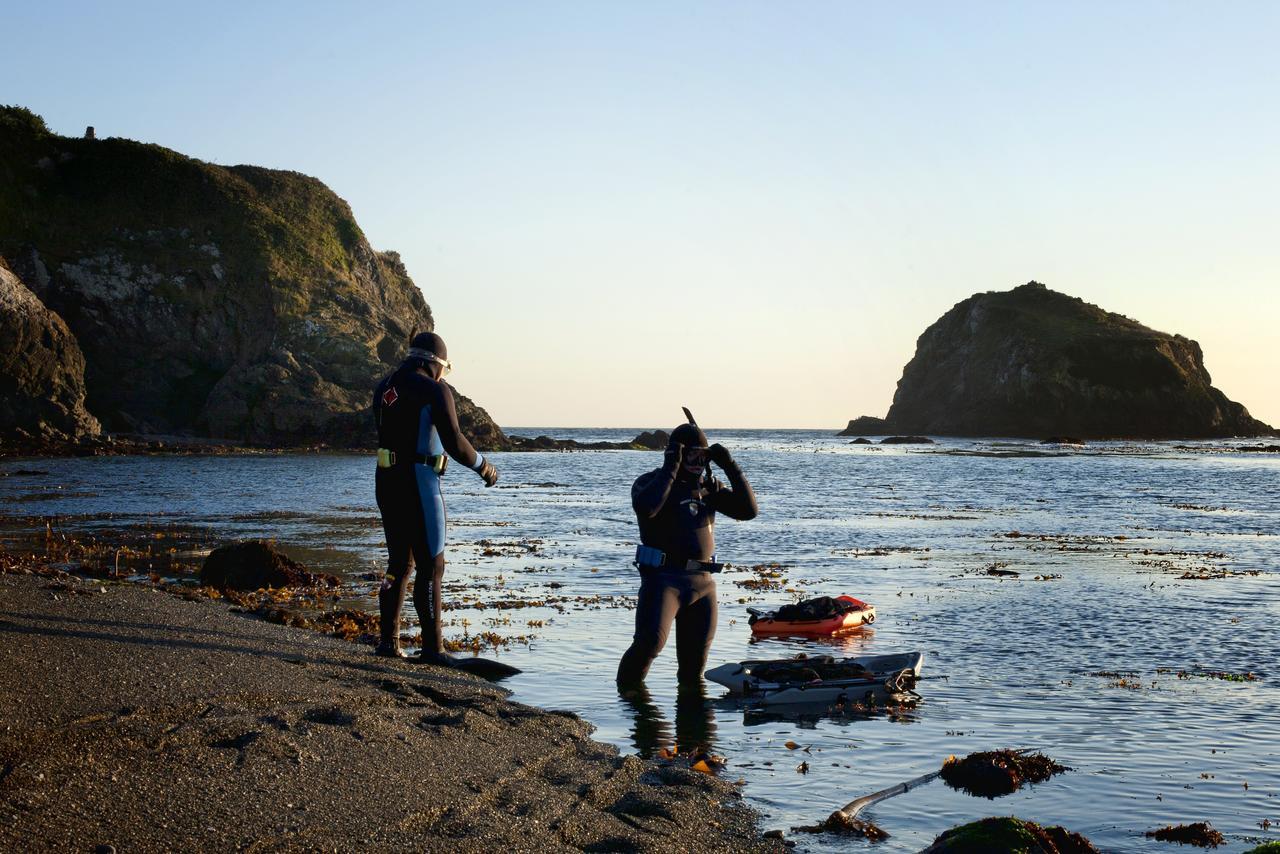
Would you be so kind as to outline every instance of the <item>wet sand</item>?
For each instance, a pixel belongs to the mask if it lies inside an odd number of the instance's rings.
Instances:
[[[120,851],[197,850],[681,851],[688,850],[783,850],[781,843],[764,839],[734,785],[686,768],[646,762],[590,739],[590,725],[573,715],[510,702],[502,689],[456,671],[372,658],[365,647],[233,612],[225,602],[188,601],[148,586],[3,573],[0,580],[0,850],[87,850],[109,845]]]

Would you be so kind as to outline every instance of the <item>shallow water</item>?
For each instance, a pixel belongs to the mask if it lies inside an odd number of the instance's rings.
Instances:
[[[612,673],[631,636],[635,523],[628,504],[631,480],[660,461],[646,451],[493,455],[503,480],[491,491],[459,466],[448,475],[451,555],[446,600],[473,596],[550,604],[509,610],[464,608],[447,612],[449,637],[488,631],[527,639],[498,654],[526,671],[506,683],[518,701],[573,710],[598,726],[597,737],[629,751],[709,738],[769,828],[783,828],[808,851],[872,848],[868,842],[789,833],[793,825],[816,823],[846,801],[936,769],[947,755],[1005,747],[1034,747],[1076,770],[992,803],[952,790],[940,781],[877,805],[864,814],[892,834],[876,851],[918,851],[946,827],[989,815],[1015,815],[1081,832],[1105,851],[1167,851],[1142,832],[1171,823],[1211,821],[1235,852],[1280,835],[1280,793],[1280,494],[1275,454],[1211,453],[1159,444],[1102,444],[1060,452],[1024,442],[949,440],[935,446],[855,446],[824,432],[713,431],[734,453],[757,489],[762,515],[751,523],[720,521],[719,558],[737,565],[719,577],[720,625],[710,661],[716,663],[805,652],[872,653],[918,648],[926,653],[925,675],[916,709],[866,718],[767,719],[719,700],[676,703],[674,648],[665,650],[650,675],[651,705],[638,711],[613,691]],[[64,515],[63,526],[110,528],[158,521],[208,527],[211,539],[271,536],[312,567],[349,576],[380,572],[384,558],[368,457],[278,455],[245,457],[105,458],[0,462],[0,513],[14,516]],[[746,605],[788,601],[802,594],[852,594],[876,604],[880,615],[872,630],[830,643],[774,640],[750,644]],[[785,589],[758,594],[738,584],[756,577],[747,566],[775,561],[784,565]],[[638,431],[514,430],[518,434],[620,439]],[[1259,681],[1233,682],[1196,675],[1198,671],[1253,672]],[[363,607],[374,607],[372,580],[351,594]],[[1020,573],[1017,577],[987,577],[991,566]]]

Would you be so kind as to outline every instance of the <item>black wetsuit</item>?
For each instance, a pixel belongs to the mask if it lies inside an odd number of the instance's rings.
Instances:
[[[716,512],[742,521],[754,518],[758,512],[754,493],[736,463],[729,461],[723,468],[730,485],[707,476],[695,483],[687,473],[669,463],[638,478],[632,488],[632,503],[638,519],[642,544],[666,553],[664,568],[641,568],[642,579],[638,598],[634,639],[619,665],[617,680],[620,685],[633,685],[643,680],[651,664],[664,645],[675,620],[679,683],[686,686],[700,681],[716,626],[717,609],[714,578],[710,571],[687,571],[687,560],[710,562],[715,553],[714,530]]]
[[[382,516],[388,551],[388,570],[379,592],[382,647],[398,647],[400,615],[414,563],[420,568],[412,599],[422,625],[423,652],[442,652],[440,588],[445,564],[445,507],[438,467],[431,464],[444,454],[477,471],[484,461],[459,428],[452,390],[444,383],[431,378],[408,362],[378,384],[373,399],[380,446],[395,453],[395,465],[376,469],[376,500]]]

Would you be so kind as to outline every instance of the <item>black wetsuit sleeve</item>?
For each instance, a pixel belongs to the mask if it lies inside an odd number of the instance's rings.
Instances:
[[[632,488],[632,502],[634,511],[640,518],[652,518],[657,515],[667,501],[675,481],[676,473],[674,469],[669,471],[666,466],[643,475],[636,480]]]
[[[758,514],[757,502],[752,488],[736,462],[731,461],[722,468],[729,481],[728,488],[722,487],[711,494],[708,502],[715,511],[736,520],[746,521],[755,518]]]
[[[439,395],[432,409],[432,418],[442,445],[447,454],[461,464],[474,469],[477,462],[477,452],[460,428],[452,392],[446,384],[437,381],[436,386],[439,390]]]

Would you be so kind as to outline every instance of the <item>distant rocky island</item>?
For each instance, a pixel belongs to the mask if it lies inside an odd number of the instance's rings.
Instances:
[[[957,304],[920,335],[915,354],[904,370],[886,418],[865,416],[852,420],[840,435],[880,435],[904,433],[958,436],[1124,438],[1152,439],[1268,436],[1277,432],[1213,386],[1197,341],[1156,331],[1136,321],[1050,289],[1034,281],[1008,291],[979,293]]]
[[[253,445],[367,447],[374,443],[369,407],[375,381],[400,363],[412,334],[435,328],[431,310],[395,252],[373,250],[344,201],[318,180],[295,172],[205,163],[156,145],[117,138],[70,138],[52,134],[39,116],[21,107],[0,108],[0,442],[85,441],[102,432],[205,438]],[[465,429],[483,449],[507,447],[509,440],[482,408],[458,394],[459,415]]]

